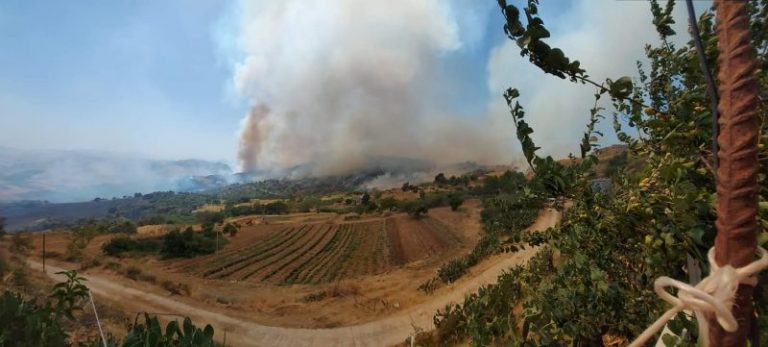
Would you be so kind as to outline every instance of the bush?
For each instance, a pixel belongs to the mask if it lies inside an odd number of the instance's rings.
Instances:
[[[398,200],[393,197],[389,196],[384,198],[379,201],[379,209],[382,211],[390,211],[397,208],[398,204]]]
[[[177,229],[170,232],[164,236],[162,247],[160,251],[161,255],[166,258],[171,258],[184,257],[188,258],[200,255],[214,253],[217,247],[215,234],[207,236],[202,233],[196,233],[190,227],[182,233]],[[217,241],[223,244],[226,240],[222,240]]]
[[[139,268],[133,265],[131,265],[126,269],[125,273],[126,277],[127,277],[133,280],[138,280],[140,275],[142,274],[142,270]]]
[[[31,238],[25,233],[18,232],[14,234],[11,238],[11,243],[10,250],[17,253],[26,254],[32,247],[32,242]]]
[[[311,293],[303,297],[303,301],[306,302],[316,302],[324,300],[328,295],[329,294],[325,291],[319,291],[321,292]]]
[[[466,273],[470,265],[468,260],[462,257],[460,258],[454,259],[443,265],[438,271],[438,277],[445,283],[452,283]]]
[[[0,321],[4,322],[0,327],[0,336],[2,340],[0,344],[9,346],[18,343],[22,346],[66,346],[67,335],[59,323],[59,316],[50,303],[41,305],[34,301],[24,298],[21,294],[5,291],[0,298]],[[13,324],[6,323],[13,322]]]
[[[162,287],[167,290],[174,295],[180,295],[184,294],[189,295],[190,293],[190,289],[188,285],[181,283],[175,283],[169,280],[164,280],[161,284]]]
[[[87,224],[83,225],[80,225],[73,227],[68,236],[70,241],[67,246],[65,253],[65,259],[68,261],[76,261],[81,259],[83,251],[94,237],[99,233],[99,229],[91,224]]]
[[[223,233],[230,234],[228,235],[235,237],[239,230],[238,227],[231,223],[227,223],[224,227],[223,229]]]
[[[47,301],[40,302],[28,299],[17,293],[6,291],[0,296],[0,322],[13,322],[13,324],[0,324],[0,346],[18,346],[22,347],[45,346],[67,346],[74,345],[64,327],[78,328],[79,324],[62,324],[64,319],[75,322],[74,312],[82,310],[88,296],[88,288],[82,284],[83,278],[77,276],[77,271],[62,272],[67,276],[67,281],[55,284]],[[143,323],[138,321],[138,317],[130,327],[121,345],[112,335],[107,335],[107,346],[168,346],[211,347],[215,346],[213,339],[214,331],[210,324],[201,330],[193,325],[189,318],[185,318],[182,326],[176,321],[171,322],[163,329],[156,318],[145,314]],[[96,339],[79,341],[78,346],[102,346],[101,340]]]
[[[264,205],[264,214],[273,214],[271,215],[285,214],[289,212],[289,208],[288,205],[283,202],[279,201],[275,202]]]
[[[164,216],[160,215],[155,215],[151,216],[147,216],[141,219],[138,223],[139,226],[152,225],[168,224],[167,220]]]
[[[137,233],[137,225],[131,221],[126,219],[119,219],[115,220],[108,224],[106,231],[109,233]]]
[[[462,205],[464,201],[464,197],[461,194],[457,193],[452,193],[448,195],[448,202],[451,208],[451,210],[455,211]]]
[[[46,251],[44,255],[45,255],[46,258],[54,259],[58,259],[62,258],[62,254],[60,252],[54,251]]]
[[[154,275],[142,273],[137,276],[138,280],[145,282],[152,283],[154,284],[155,283],[157,279]]]
[[[198,212],[196,215],[196,219],[199,223],[204,224],[219,224],[223,223],[225,217],[224,213],[220,212]]]
[[[103,245],[102,248],[103,253],[112,256],[121,256],[126,253],[139,254],[157,253],[161,249],[162,245],[160,239],[150,238],[135,239],[128,237],[116,237]]]
[[[435,176],[434,181],[435,184],[442,185],[448,183],[448,179],[446,178],[444,173],[439,173],[439,174]]]
[[[172,321],[168,323],[164,332],[158,319],[145,314],[143,323],[134,322],[123,342],[123,346],[153,346],[157,345],[168,346],[187,346],[212,347],[216,345],[213,340],[214,330],[211,325],[207,325],[202,329],[195,326],[187,316],[181,325],[176,321]]]
[[[430,278],[430,279],[421,284],[418,288],[421,291],[427,294],[430,294],[434,292],[438,287],[441,281],[437,278]]]
[[[227,214],[234,217],[238,216],[251,215],[263,214],[264,210],[262,206],[258,204],[254,205],[249,205],[233,206],[226,209]]]
[[[9,269],[9,267],[8,262],[2,257],[0,257],[0,283]]]
[[[82,271],[90,268],[97,267],[102,265],[101,261],[98,257],[94,257],[85,261],[81,262],[80,266],[80,270]]]
[[[402,211],[407,213],[415,218],[419,218],[427,213],[429,208],[426,203],[422,198],[418,200],[411,200],[401,201],[398,210]]]

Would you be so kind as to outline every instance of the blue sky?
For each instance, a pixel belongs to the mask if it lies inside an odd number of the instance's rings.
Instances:
[[[239,129],[253,97],[238,92],[233,81],[236,67],[248,55],[240,51],[244,16],[239,2],[193,0],[135,1],[67,1],[3,0],[0,6],[0,146],[34,149],[57,149],[115,151],[143,157],[172,159],[195,158],[236,162]],[[545,75],[521,58],[501,31],[502,19],[495,1],[446,0],[458,24],[461,47],[444,53],[434,62],[439,74],[449,85],[440,96],[444,106],[466,119],[497,119],[508,123],[507,112],[500,96],[505,86],[513,85],[521,89],[526,106],[539,117],[532,121],[536,129],[553,125],[551,131],[537,132],[552,144],[544,149],[559,155],[576,150],[593,91],[586,88],[570,97],[561,98],[575,86]],[[619,72],[634,73],[634,60],[642,56],[642,44],[654,38],[646,2],[603,0],[574,0],[540,7],[556,44],[583,61],[597,79],[613,77]],[[505,122],[502,137],[512,138],[512,131]],[[573,116],[563,116],[564,111],[576,110]]]
[[[236,129],[246,107],[230,92],[231,72],[214,39],[214,30],[228,4],[217,1],[61,1],[11,0],[0,2],[0,103],[0,145],[27,148],[86,149],[115,151],[160,158],[182,158],[229,159],[234,155]]]

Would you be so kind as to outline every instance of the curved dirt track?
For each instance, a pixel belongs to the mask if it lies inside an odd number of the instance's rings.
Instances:
[[[473,278],[459,283],[451,287],[449,292],[437,294],[428,301],[375,321],[351,326],[326,329],[312,329],[271,327],[227,316],[223,314],[202,309],[174,300],[170,297],[147,293],[101,278],[85,275],[87,285],[96,295],[120,302],[131,301],[131,307],[140,307],[151,312],[181,312],[189,316],[198,324],[205,323],[213,325],[218,339],[223,337],[222,331],[226,330],[228,345],[244,346],[390,346],[401,342],[414,333],[415,327],[425,330],[433,330],[433,317],[437,310],[443,309],[447,304],[463,302],[464,296],[475,291],[482,286],[495,282],[499,274],[510,267],[523,263],[536,253],[536,249],[529,247],[502,260]],[[541,231],[553,226],[559,221],[560,212],[549,208],[542,211],[537,220],[528,230]],[[47,266],[48,276],[60,282],[63,277],[54,273],[64,270],[53,266]],[[27,261],[33,269],[42,270],[42,264],[31,260]]]

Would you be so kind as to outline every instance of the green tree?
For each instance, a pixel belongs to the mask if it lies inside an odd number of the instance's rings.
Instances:
[[[196,216],[199,223],[206,224],[206,223],[211,224],[220,224],[224,222],[225,217],[224,213],[220,212],[198,212]]]
[[[27,232],[15,232],[11,237],[11,241],[10,250],[17,253],[26,254],[32,247],[32,240]]]
[[[440,173],[434,177],[434,183],[438,184],[439,185],[443,185],[448,183],[448,179],[445,177],[444,173]]]
[[[90,224],[79,225],[72,228],[68,234],[69,242],[67,245],[65,252],[65,256],[67,260],[72,261],[80,260],[82,258],[82,254],[84,250],[92,240],[99,232],[98,227],[94,224]]]
[[[229,235],[234,237],[238,233],[239,229],[237,226],[231,223],[228,223],[224,226],[223,231],[224,233],[229,234]]]
[[[497,284],[486,287],[468,297],[464,304],[447,308],[436,317],[437,335],[452,339],[469,337],[474,345],[593,345],[602,343],[602,336],[631,340],[668,308],[653,292],[653,279],[663,275],[686,281],[689,274],[683,272],[688,256],[706,264],[706,251],[714,244],[714,175],[711,169],[712,119],[706,89],[693,42],[678,47],[670,42],[673,0],[661,7],[656,0],[650,3],[661,46],[647,46],[648,67],[638,64],[638,79],[623,77],[599,83],[591,80],[579,63],[545,42],[550,35],[538,13],[538,0],[529,0],[522,9],[501,0],[500,5],[506,21],[504,32],[521,47],[521,54],[547,74],[596,87],[595,100],[581,145],[581,159],[575,158],[566,166],[550,158],[541,158],[531,137],[533,130],[527,123],[525,111],[517,100],[520,92],[511,88],[505,93],[526,160],[534,173],[532,191],[546,191],[545,197],[569,197],[573,203],[558,226],[543,232],[522,236],[529,244],[542,246],[533,259],[501,276]],[[611,192],[593,192],[590,182],[592,171],[598,160],[592,150],[601,134],[595,128],[602,118],[601,98],[610,98],[617,137],[628,146],[628,155],[641,163],[638,172],[616,172]],[[715,35],[712,12],[704,12],[698,19],[706,55],[711,69],[716,71],[717,39]],[[749,1],[753,28],[759,29],[752,43],[761,52],[768,51],[764,20],[768,1]],[[762,276],[756,291],[757,324],[760,330],[768,329],[766,276]],[[681,315],[668,327],[679,336],[686,329],[684,345],[692,345],[699,333],[695,324]],[[766,107],[759,110],[762,120],[759,158],[767,158]],[[768,69],[758,70],[762,93],[768,88]],[[762,188],[758,199],[764,203],[768,200],[768,190]],[[768,55],[760,55],[760,66],[768,67]],[[762,160],[760,172],[767,173],[768,161]],[[764,246],[768,238],[763,231],[760,240]],[[766,214],[763,210],[760,221],[766,226]],[[766,176],[758,178],[764,188]],[[508,207],[500,201],[499,211]]]
[[[398,201],[394,197],[390,196],[383,198],[379,201],[380,209],[383,211],[389,211],[395,209],[398,205]]]
[[[406,200],[400,202],[399,210],[407,213],[415,218],[420,218],[428,213],[429,208],[426,203],[422,198],[417,200]]]
[[[462,205],[464,201],[464,197],[462,194],[453,192],[455,193],[448,194],[448,202],[451,208],[451,210],[456,211]]]

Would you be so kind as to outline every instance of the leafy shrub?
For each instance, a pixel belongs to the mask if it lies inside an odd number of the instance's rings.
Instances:
[[[63,255],[59,252],[55,251],[46,251],[45,253],[45,257],[47,258],[54,259],[58,259],[62,258]]]
[[[143,273],[137,276],[138,280],[141,281],[151,283],[156,283],[157,279],[155,275]]]
[[[398,207],[398,210],[402,211],[407,213],[415,218],[419,218],[424,215],[428,213],[429,208],[426,203],[422,198],[417,200],[407,200],[401,201]]]
[[[14,322],[10,324],[0,324],[0,347],[11,346],[27,347],[48,346],[72,346],[69,335],[65,330],[65,326],[77,326],[77,324],[61,324],[66,320],[72,322],[76,320],[74,313],[82,311],[88,297],[88,288],[81,283],[85,280],[74,271],[59,272],[67,277],[66,281],[55,284],[47,301],[40,302],[26,298],[20,294],[6,291],[0,296],[0,322]],[[181,326],[176,321],[170,322],[163,330],[156,317],[143,314],[143,321],[139,321],[138,317],[130,327],[122,343],[112,335],[107,336],[107,345],[128,347],[139,346],[209,347],[214,347],[214,330],[209,324],[201,329],[194,325],[189,318],[185,318]],[[102,342],[98,339],[77,342],[77,346],[102,346]]]
[[[176,283],[169,280],[165,280],[161,282],[161,286],[172,294],[175,295],[180,295],[184,294],[189,295],[190,293],[190,289],[188,285],[183,283]]]
[[[278,202],[274,202],[264,205],[263,206],[263,210],[264,214],[274,215],[285,214],[289,212],[289,208],[287,204],[281,201],[276,201]]]
[[[397,208],[398,204],[398,200],[393,197],[390,196],[383,198],[379,201],[379,209],[382,211],[390,211]]]
[[[302,300],[305,302],[315,302],[324,300],[328,295],[329,294],[325,291],[321,291],[319,292],[311,293],[304,296]]]
[[[229,234],[229,235],[234,237],[238,233],[239,229],[238,227],[231,223],[227,223],[224,227],[223,229],[223,233]]]
[[[67,261],[81,260],[83,251],[95,236],[99,233],[99,229],[90,224],[86,224],[84,225],[79,225],[72,228],[68,235],[69,239],[69,243],[67,245],[64,256]]]
[[[417,192],[419,191],[419,187],[414,185],[412,185],[408,182],[406,182],[402,185],[401,190],[404,192],[412,191],[413,192]]]
[[[10,250],[17,253],[26,254],[32,247],[32,239],[27,233],[17,232],[11,237],[11,241]]]
[[[227,214],[234,217],[239,216],[252,215],[263,214],[264,210],[260,203],[255,205],[246,205],[232,206],[227,208],[226,211]]]
[[[483,179],[482,184],[473,189],[474,194],[479,195],[495,195],[507,193],[508,194],[513,194],[523,190],[526,187],[530,186],[530,182],[526,179],[525,175],[519,172],[506,170],[501,176],[488,176]]]
[[[202,329],[195,326],[187,316],[180,327],[178,321],[172,321],[167,324],[164,330],[161,326],[159,320],[155,317],[144,314],[144,323],[134,322],[124,340],[123,346],[168,346],[191,347],[214,347],[215,345],[213,338],[214,334],[214,330],[211,325],[207,325]]]
[[[438,277],[445,283],[449,283],[453,282],[464,274],[471,265],[469,263],[466,258],[463,257],[461,258],[451,260],[447,263],[440,267],[438,271]]]
[[[27,267],[25,263],[21,263],[15,266],[11,272],[11,282],[15,285],[21,287],[25,287],[28,283],[28,271]]]
[[[120,237],[116,237],[105,243],[102,247],[103,253],[112,256],[121,256],[127,253],[136,254],[145,254],[156,253],[161,249],[162,245],[161,240],[154,238],[142,238],[138,239],[122,236]]]
[[[152,225],[169,224],[167,219],[164,216],[160,215],[154,215],[150,216],[146,216],[139,220],[138,225],[141,226]]]
[[[102,265],[102,263],[99,257],[95,257],[88,259],[80,263],[80,270],[83,271],[90,268],[97,267]]]
[[[9,265],[7,261],[4,257],[0,256],[0,280],[1,282],[5,275],[9,270]]]
[[[429,294],[433,293],[438,287],[440,283],[438,278],[430,278],[419,286],[418,289],[423,292]]]
[[[119,217],[117,218],[107,218],[83,221],[71,228],[74,230],[83,231],[87,231],[95,235],[97,234],[120,233],[130,233],[128,234],[136,233],[137,229],[137,224],[126,218]]]
[[[501,0],[508,36],[521,44],[522,53],[545,72],[576,82],[586,82],[598,87],[595,104],[581,144],[581,159],[566,167],[549,157],[541,158],[531,137],[533,130],[526,122],[518,91],[510,88],[505,94],[526,159],[534,175],[534,185],[546,191],[548,197],[566,197],[573,203],[557,226],[541,233],[535,242],[543,248],[524,266],[520,266],[501,276],[496,284],[484,287],[468,297],[464,303],[445,310],[434,318],[437,329],[460,340],[469,338],[474,346],[501,345],[572,345],[576,346],[599,345],[607,335],[628,340],[640,333],[668,307],[653,291],[653,280],[662,275],[688,282],[688,274],[682,270],[689,258],[706,264],[706,252],[714,243],[715,230],[714,185],[711,120],[704,78],[697,66],[697,54],[692,42],[676,46],[670,43],[673,2],[667,2],[665,9],[656,1],[651,1],[653,20],[662,42],[659,46],[647,45],[648,69],[638,63],[638,81],[623,77],[600,84],[589,80],[579,64],[542,41],[547,32],[537,12],[538,1],[530,0],[525,8],[519,9]],[[641,167],[635,172],[615,170],[610,192],[594,191],[590,182],[598,158],[590,152],[601,133],[594,128],[602,117],[597,102],[607,93],[613,103],[614,129],[618,138],[627,145],[630,158],[636,159]],[[717,44],[712,13],[704,12],[699,19],[707,60],[716,61]],[[766,277],[763,273],[756,289],[756,326],[762,331],[767,326]],[[672,332],[686,338],[677,345],[694,345],[699,333],[695,324],[678,321],[668,325]],[[764,1],[750,1],[748,7],[752,28],[764,28]],[[761,119],[760,158],[768,158],[766,129],[767,109],[758,108]],[[761,51],[768,49],[768,39],[763,35],[754,35],[752,42]],[[761,188],[766,186],[768,166],[762,160],[758,180]],[[760,87],[763,92],[768,86],[768,72],[758,69]],[[761,189],[756,199],[764,203],[768,198],[768,190]],[[484,220],[510,224],[509,220],[494,217],[495,213]],[[760,67],[768,63],[768,55],[758,55]],[[641,132],[642,136],[630,136],[623,128],[629,126],[631,133]],[[759,223],[767,224],[764,212]],[[760,343],[768,340],[766,336],[759,336]],[[499,204],[497,212],[507,209]],[[764,243],[766,234],[759,233]],[[506,228],[495,226],[501,232]]]
[[[484,208],[481,214],[484,222],[485,234],[477,243],[471,253],[449,261],[441,266],[438,270],[437,277],[444,283],[452,283],[465,274],[467,270],[482,260],[502,250],[499,230],[503,230],[507,236],[512,236],[511,241],[520,241],[523,237],[523,231],[534,223],[539,210],[543,205],[542,200],[532,195],[521,195],[513,197],[507,194],[503,194],[496,197],[487,198],[484,202]]]
[[[0,298],[0,322],[14,322],[10,324],[0,324],[0,346],[67,346],[68,335],[63,329],[60,323],[63,319],[74,320],[73,312],[80,309],[80,305],[87,296],[87,288],[81,283],[83,279],[73,271],[58,273],[67,275],[67,281],[55,285],[51,291],[50,300],[42,303],[25,298],[21,294],[5,291]]]
[[[455,211],[462,205],[464,201],[464,197],[461,194],[457,193],[452,193],[448,195],[448,203],[451,208],[451,210]]]
[[[199,223],[204,224],[222,224],[225,218],[225,214],[221,212],[196,212],[196,219]]]
[[[182,232],[175,230],[171,231],[163,237],[163,244],[160,252],[163,257],[168,258],[184,257],[189,258],[199,255],[208,254],[215,252],[217,245],[215,234],[207,235],[195,232],[190,228]],[[223,243],[224,239],[217,242]]]
[[[140,275],[142,274],[142,270],[134,265],[130,265],[126,270],[125,273],[126,277],[127,277],[133,280],[138,280]]]

